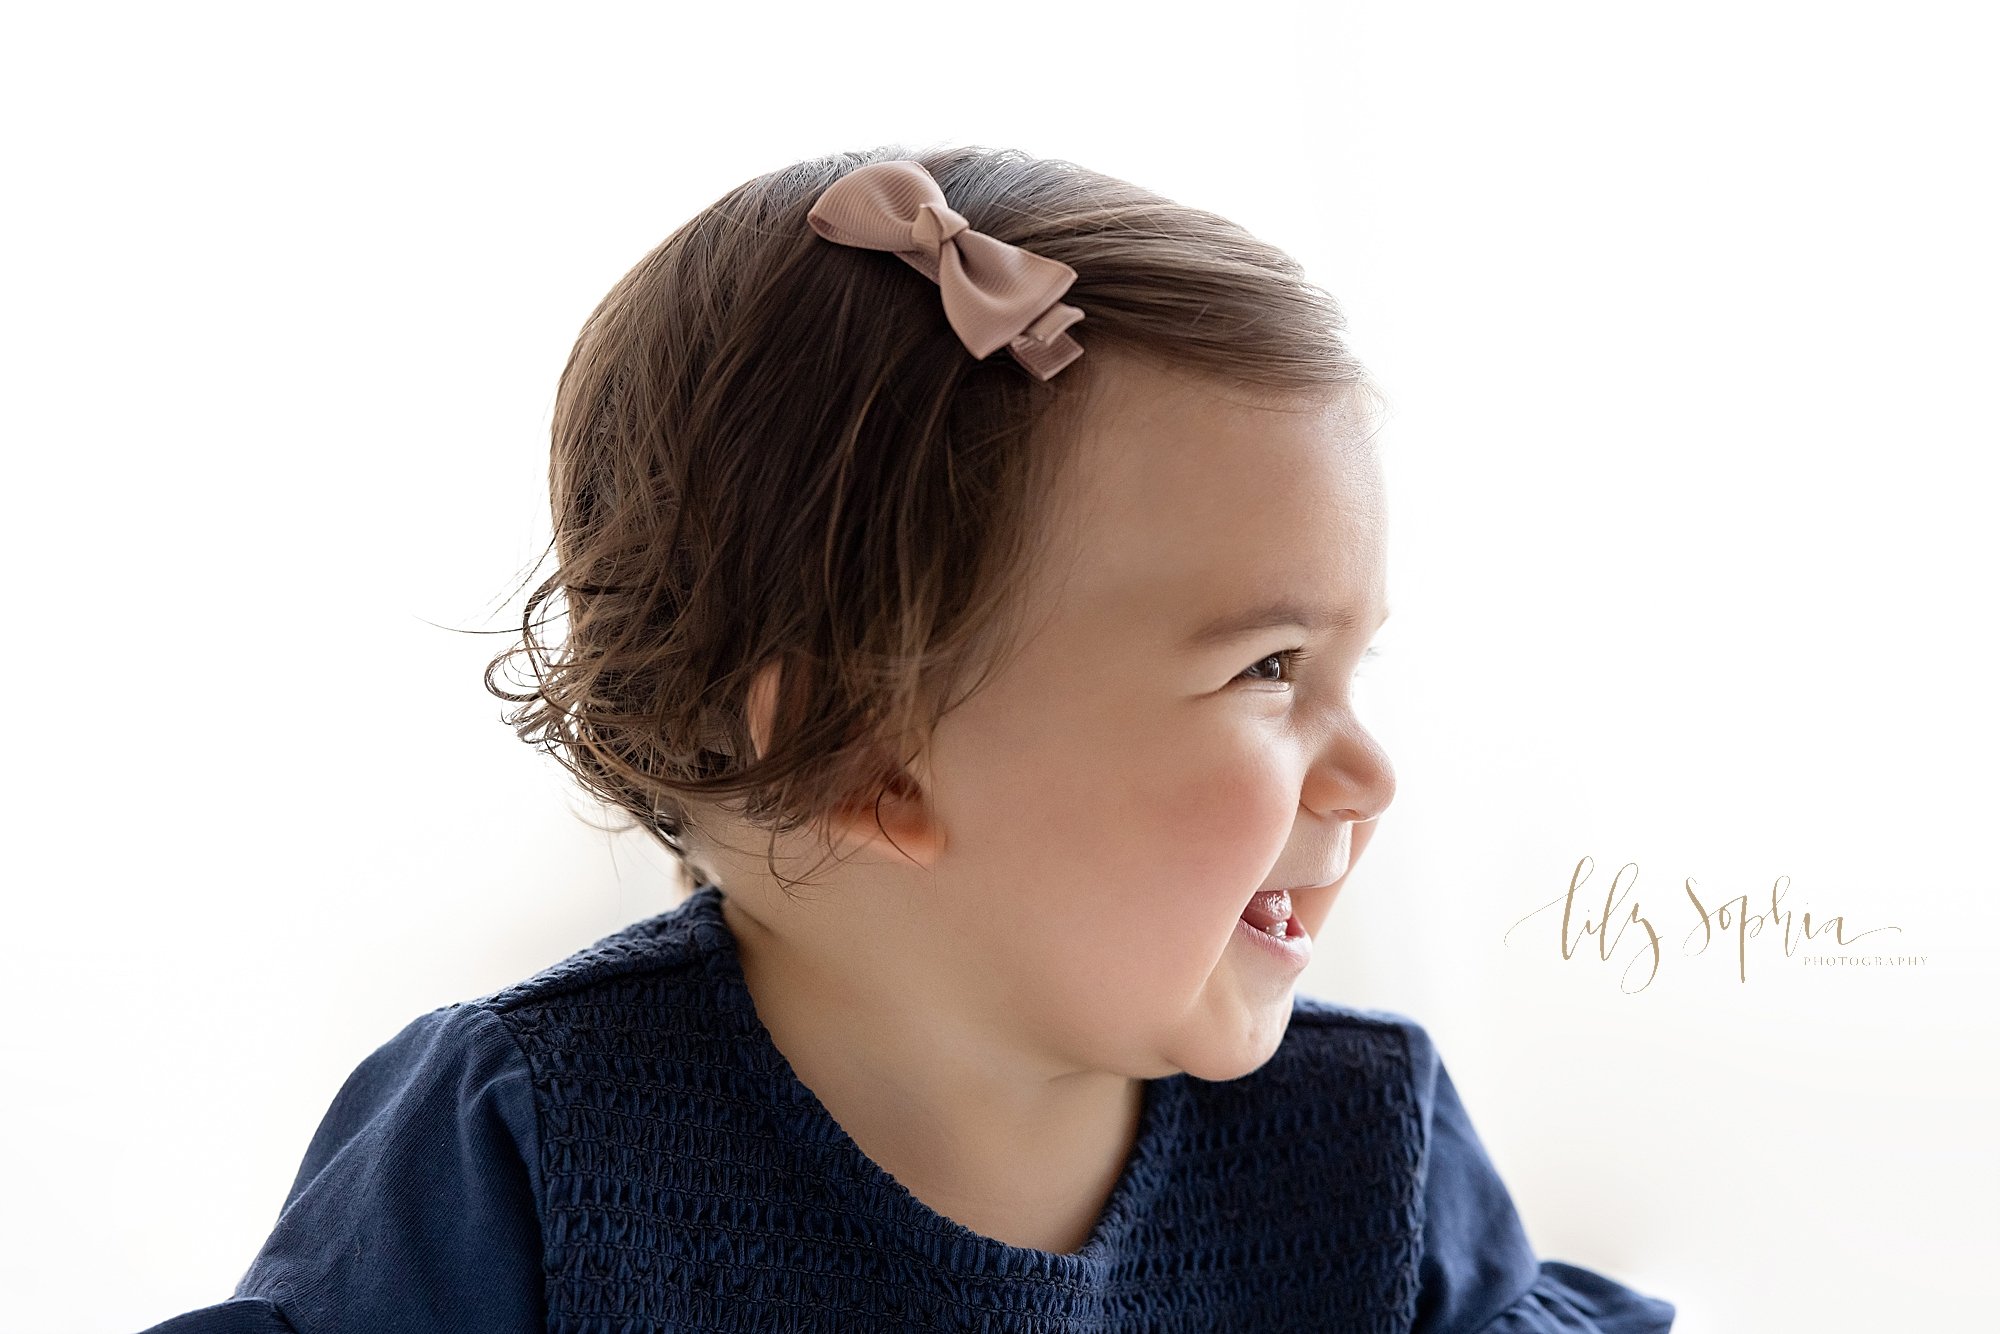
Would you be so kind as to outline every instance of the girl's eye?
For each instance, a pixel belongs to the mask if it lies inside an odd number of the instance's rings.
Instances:
[[[1238,679],[1260,680],[1287,684],[1295,679],[1297,664],[1310,656],[1310,651],[1301,647],[1280,651],[1266,656],[1240,674]],[[1363,675],[1367,664],[1379,655],[1379,650],[1371,645],[1364,652],[1354,674],[1358,676]],[[1275,677],[1249,675],[1268,664],[1278,662],[1280,675]]]

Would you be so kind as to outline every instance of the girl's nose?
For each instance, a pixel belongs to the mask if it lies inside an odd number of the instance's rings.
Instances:
[[[1327,737],[1309,774],[1302,802],[1308,809],[1332,817],[1343,811],[1351,812],[1350,818],[1358,822],[1372,820],[1380,816],[1393,801],[1396,785],[1394,770],[1384,749],[1351,714]]]

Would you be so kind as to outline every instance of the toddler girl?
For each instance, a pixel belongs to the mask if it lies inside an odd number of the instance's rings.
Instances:
[[[528,599],[521,643],[494,660],[486,680],[527,738],[644,826],[685,868],[693,893],[519,983],[423,1014],[362,1062],[338,1092],[284,1206],[231,1299],[155,1326],[155,1334],[361,1334],[362,1331],[1370,1331],[1370,1334],[1638,1334],[1669,1329],[1671,1304],[1558,1261],[1539,1260],[1423,1026],[1295,993],[1296,980],[1395,787],[1387,757],[1355,716],[1351,680],[1386,614],[1383,504],[1373,436],[1382,404],[1343,340],[1337,305],[1281,252],[1212,215],[1065,162],[1010,151],[884,148],[790,165],[739,186],[648,254],[588,319],[561,377],[550,479],[559,567]],[[537,637],[559,594],[567,626],[559,652]],[[519,692],[494,673],[523,654],[533,673]]]

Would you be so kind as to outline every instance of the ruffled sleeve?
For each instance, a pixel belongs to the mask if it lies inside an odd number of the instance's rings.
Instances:
[[[1410,1334],[1668,1334],[1676,1312],[1672,1303],[1638,1292],[1594,1271],[1556,1260],[1539,1261],[1529,1243],[1509,1193],[1478,1138],[1443,1063],[1419,1026],[1411,1025],[1412,1053],[1426,1130],[1423,1153],[1423,1246],[1417,1314]]]
[[[1675,1317],[1676,1307],[1663,1299],[1643,1295],[1595,1271],[1553,1260],[1542,1262],[1537,1277],[1522,1296],[1481,1328],[1479,1334],[1667,1334]]]
[[[544,1325],[538,1132],[528,1065],[504,1020],[477,1004],[463,1003],[422,1015],[360,1063],[342,1085],[313,1137],[274,1228],[229,1300],[156,1324],[148,1334],[539,1334]]]

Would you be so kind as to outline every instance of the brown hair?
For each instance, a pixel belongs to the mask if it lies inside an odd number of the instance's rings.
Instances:
[[[556,569],[526,600],[520,641],[488,663],[487,690],[519,706],[504,716],[523,740],[552,752],[591,794],[649,831],[691,875],[712,878],[688,843],[704,806],[733,809],[778,836],[852,803],[878,803],[900,778],[896,745],[919,744],[976,667],[997,665],[1079,407],[1113,351],[1250,391],[1378,395],[1342,340],[1343,313],[1290,257],[1227,221],[1069,162],[976,147],[889,147],[810,159],[746,181],[670,235],[618,282],[589,317],[562,372],[554,414],[550,482]],[[1037,381],[1003,351],[975,361],[945,319],[938,288],[894,254],[833,244],[812,232],[805,215],[825,187],[857,166],[891,158],[921,162],[971,227],[1071,266],[1079,276],[1062,298],[1086,313],[1069,331],[1086,352],[1048,382]],[[745,700],[760,667],[782,662],[766,751],[752,746]],[[559,653],[538,640],[538,611],[560,594],[569,626]],[[494,673],[520,655],[535,674],[526,694],[497,687]]]

